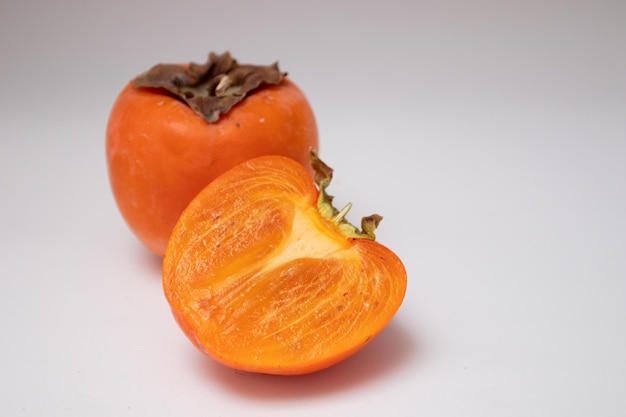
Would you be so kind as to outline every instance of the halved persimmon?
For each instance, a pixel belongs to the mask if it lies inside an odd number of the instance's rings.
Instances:
[[[163,263],[163,281],[165,294],[178,324],[199,350],[223,364],[235,369],[252,372],[288,375],[309,373],[326,368],[341,361],[365,346],[388,324],[402,303],[406,291],[407,277],[403,263],[391,250],[375,241],[374,230],[382,217],[375,215],[363,219],[361,231],[345,220],[346,209],[338,212],[332,205],[332,198],[325,192],[333,173],[312,151],[312,159],[318,187],[304,167],[291,159],[279,156],[262,156],[243,163],[221,175],[198,194],[183,212],[170,237]]]

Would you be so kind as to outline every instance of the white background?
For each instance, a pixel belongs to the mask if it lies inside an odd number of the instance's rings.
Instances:
[[[459,1],[192,1],[154,1],[2,0],[0,7],[0,372],[0,414],[7,416],[482,416],[623,416],[626,412],[626,95],[626,4],[622,1]],[[110,107],[126,81],[158,62],[203,61],[209,51],[231,51],[240,62],[269,63],[277,60],[309,97],[319,124],[322,157],[336,170],[332,192],[338,203],[354,202],[351,221],[375,211],[384,215],[377,238],[403,258],[410,278],[405,302],[388,328],[368,348],[328,371],[292,378],[239,374],[199,354],[176,327],[161,291],[160,265],[131,235],[117,211],[109,189],[104,154],[104,133]]]

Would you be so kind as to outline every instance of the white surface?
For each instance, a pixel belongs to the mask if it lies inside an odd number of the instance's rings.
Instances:
[[[308,416],[334,415],[453,416],[623,416],[626,412],[626,321],[626,3],[619,1],[460,1],[303,2],[119,1],[100,2],[67,0],[4,2],[0,6],[0,219],[1,300],[0,305],[0,414],[8,416]],[[364,351],[328,371],[297,378],[241,375],[215,364],[197,353],[174,324],[161,291],[159,266],[126,229],[110,196],[104,159],[104,131],[110,106],[127,80],[157,62],[202,61],[209,50],[228,50],[242,62],[268,63],[277,59],[310,98],[319,122],[322,157],[335,168],[336,180],[331,190],[339,202],[353,201],[352,220],[374,211],[385,215],[377,236],[405,261],[410,281],[405,302],[390,327]]]

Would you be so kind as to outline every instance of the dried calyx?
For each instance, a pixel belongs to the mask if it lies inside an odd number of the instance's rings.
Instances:
[[[338,210],[332,205],[333,197],[326,192],[327,187],[329,186],[333,175],[333,170],[320,159],[315,149],[311,148],[310,153],[310,158],[312,166],[315,172],[315,182],[319,188],[318,206],[318,210],[324,218],[336,224],[345,236],[355,238],[363,238],[375,240],[375,231],[383,217],[377,214],[370,215],[362,218],[361,223],[361,230],[347,221],[346,216],[353,204],[349,203],[342,209]]]
[[[143,87],[164,89],[182,100],[209,122],[216,122],[222,114],[227,113],[234,105],[242,100],[250,93],[264,84],[279,84],[286,74],[280,71],[277,63],[266,66],[260,66],[248,64],[240,64],[232,57],[228,51],[220,55],[210,52],[207,62],[203,64],[191,63],[187,66],[176,64],[157,64],[149,70],[135,78],[134,83],[135,87]]]

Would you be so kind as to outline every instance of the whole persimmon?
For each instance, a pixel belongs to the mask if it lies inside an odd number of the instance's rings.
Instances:
[[[374,215],[363,218],[360,230],[345,219],[350,206],[336,211],[326,190],[332,177],[332,170],[313,153],[312,159],[316,168],[316,183],[302,166],[291,159],[280,156],[263,156],[251,159],[227,171],[202,190],[184,210],[170,238],[163,262],[163,288],[174,317],[185,334],[200,351],[226,366],[242,371],[286,375],[304,374],[321,370],[342,361],[371,342],[394,316],[405,296],[407,275],[404,265],[395,253],[376,241],[374,232],[382,217]]]
[[[205,64],[159,64],[134,79],[121,91],[111,110],[106,131],[106,158],[111,189],[122,216],[134,234],[154,255],[163,256],[169,236],[182,211],[196,194],[223,172],[244,161],[261,155],[281,155],[291,158],[305,166],[309,166],[309,149],[318,147],[318,132],[312,108],[302,91],[279,70],[277,63],[267,66],[240,64],[227,52],[220,55],[211,53]]]

